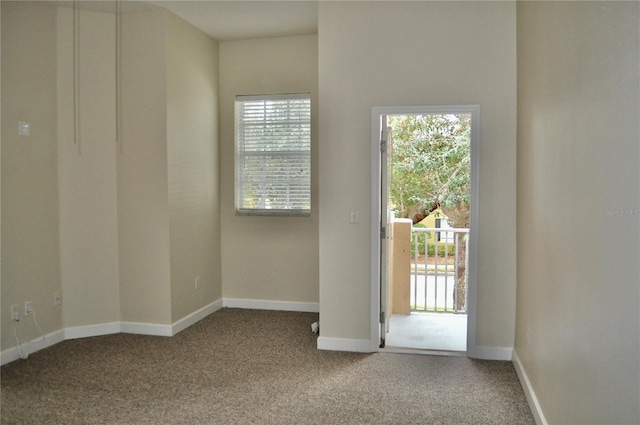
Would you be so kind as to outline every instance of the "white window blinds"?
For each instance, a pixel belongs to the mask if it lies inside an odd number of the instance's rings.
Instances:
[[[311,133],[311,108],[309,94],[289,94],[287,95],[245,96],[236,96],[236,209],[238,213],[253,214],[277,214],[310,215]]]

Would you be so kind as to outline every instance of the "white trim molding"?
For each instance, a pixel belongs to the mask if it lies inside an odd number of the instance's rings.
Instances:
[[[121,322],[120,325],[121,328],[120,333],[135,334],[157,336],[172,336],[172,325],[166,324],[159,324],[136,322]]]
[[[512,361],[513,347],[487,346],[476,346],[474,347],[469,347],[467,351],[467,356],[471,358],[485,360]]]
[[[378,351],[378,346],[372,347],[371,340],[339,338],[324,337],[320,336],[317,341],[317,348],[321,350],[355,352],[366,353],[370,353]]]
[[[22,345],[27,347],[28,354],[32,354],[36,352],[59,343],[65,339],[65,334],[64,330],[59,330],[45,335],[44,340],[37,339],[27,342],[22,343]],[[0,366],[14,361],[20,359],[20,354],[18,348],[14,346],[4,351],[0,352]]]
[[[212,303],[198,310],[171,324],[159,324],[135,322],[112,322],[100,324],[80,326],[66,328],[47,334],[42,341],[38,339],[21,344],[26,346],[29,354],[33,353],[61,342],[67,340],[121,333],[125,333],[158,336],[172,336],[201,320],[207,316],[219,310],[223,307],[223,299],[218,299]],[[20,358],[20,354],[16,346],[0,352],[0,362],[2,365],[16,360]]]
[[[175,335],[185,329],[203,319],[213,313],[223,308],[223,299],[219,299],[214,302],[194,312],[175,322],[171,326],[171,336]]]
[[[530,382],[526,372],[514,348],[513,353],[513,364],[523,389],[535,421],[537,425],[546,425],[548,424],[533,388]]]
[[[121,333],[121,322],[111,322],[107,323],[90,325],[71,327],[64,329],[64,340],[68,340],[98,336]]]
[[[223,298],[223,307],[232,308],[266,310],[291,311],[306,312],[319,313],[319,303],[307,302],[278,301],[274,300],[243,299],[239,298]]]

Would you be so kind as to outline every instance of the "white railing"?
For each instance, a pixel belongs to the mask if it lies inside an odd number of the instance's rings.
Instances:
[[[466,313],[466,300],[468,276],[468,239],[469,229],[453,228],[426,228],[412,227],[412,262],[410,306],[412,312]]]

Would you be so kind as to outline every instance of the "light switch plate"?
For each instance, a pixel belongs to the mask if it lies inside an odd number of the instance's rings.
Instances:
[[[29,136],[30,134],[30,124],[31,123],[19,121],[18,135],[26,136]]]
[[[360,213],[359,210],[351,210],[349,216],[349,220],[350,224],[357,224],[359,221],[359,217]]]

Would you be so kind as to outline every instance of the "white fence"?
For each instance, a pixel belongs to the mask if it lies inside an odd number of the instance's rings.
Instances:
[[[468,258],[468,239],[469,229],[447,228],[445,232],[442,228],[424,228],[412,227],[412,265],[410,298],[411,312],[466,313],[466,305]]]

